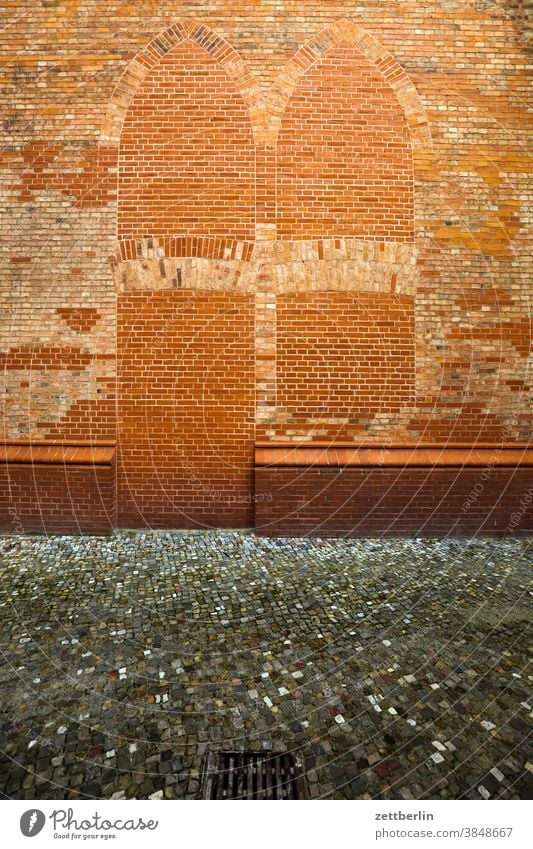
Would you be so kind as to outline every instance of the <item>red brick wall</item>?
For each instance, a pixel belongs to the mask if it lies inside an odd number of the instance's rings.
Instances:
[[[4,394],[4,410],[7,418],[18,418],[20,437],[30,433],[38,440],[48,436],[66,439],[112,439],[115,435],[115,380],[112,373],[115,363],[114,350],[95,351],[92,343],[88,345],[81,335],[88,336],[87,315],[96,312],[88,308],[62,309],[62,320],[70,322],[71,344],[56,343],[15,345],[6,352],[0,352],[0,374],[3,378]],[[53,404],[43,396],[43,388],[54,400]],[[66,384],[69,388],[68,396],[64,396]]]
[[[137,237],[160,234],[186,234],[218,236],[241,239],[254,239],[255,166],[252,128],[244,101],[223,69],[203,48],[191,41],[186,41],[171,49],[145,79],[127,112],[121,137],[119,160],[119,237]]]
[[[363,429],[365,421],[377,413],[391,414],[412,400],[414,389],[414,312],[412,298],[390,295],[375,296],[367,294],[324,293],[283,296],[278,299],[277,322],[277,405],[287,411],[291,424],[304,425],[318,419],[338,440]]]
[[[64,533],[109,534],[116,525],[115,472],[114,466],[89,466],[0,464],[0,531],[10,533]]]
[[[398,147],[387,146],[387,131],[395,108],[393,144],[405,143],[405,120],[412,140],[415,206],[414,229],[419,278],[416,289],[417,405],[407,405],[393,421],[373,423],[368,436],[440,440],[444,438],[527,439],[531,434],[531,389],[525,353],[532,335],[526,321],[531,293],[530,159],[527,155],[529,121],[525,105],[527,33],[507,1],[453,4],[446,8],[436,0],[415,3],[338,0],[285,3],[283,15],[273,15],[271,5],[177,0],[171,4],[147,3],[142,8],[84,0],[82,15],[78,4],[46,5],[15,0],[5,6],[1,157],[7,203],[0,227],[0,308],[0,351],[68,347],[96,358],[79,370],[46,368],[29,376],[27,367],[2,371],[3,427],[7,436],[114,436],[115,302],[109,259],[116,249],[118,207],[126,197],[118,190],[117,167],[126,80],[136,92],[125,125],[124,145],[138,104],[146,100],[146,139],[159,197],[146,195],[157,219],[165,207],[178,229],[186,225],[181,216],[197,215],[199,228],[216,227],[237,214],[236,180],[245,210],[235,234],[250,236],[254,214],[273,239],[300,239],[335,218],[335,240],[351,222],[348,236],[375,241],[383,211],[376,199],[372,224],[361,237],[362,212],[355,197],[376,198],[396,184],[400,198]],[[158,129],[172,138],[168,159],[183,171],[184,142],[206,167],[207,183],[180,183],[156,150]],[[191,141],[177,109],[163,115],[148,100],[164,91],[187,106],[187,90],[202,107],[191,116],[200,133]],[[392,181],[389,186],[374,186],[372,172],[363,172],[371,138],[383,142],[380,149]],[[250,212],[250,174],[251,124],[255,130],[261,201]],[[313,291],[326,272],[305,261],[294,281],[295,291]],[[218,191],[211,167],[226,149],[229,197]],[[97,324],[67,322],[64,310],[97,310]],[[264,291],[273,291],[273,270],[257,250]],[[167,28],[183,33],[183,43],[168,50]],[[211,114],[226,132],[213,146]],[[183,187],[195,190],[195,204],[178,202]],[[153,57],[153,68],[141,80],[146,51]],[[354,281],[339,272],[335,281],[341,289]],[[402,186],[402,203],[411,204],[410,187]],[[357,131],[363,113],[370,133]],[[272,201],[278,180],[278,217]],[[350,28],[360,33],[346,46]],[[172,203],[162,201],[170,186]],[[369,177],[359,188],[358,173]]]
[[[356,49],[341,45],[332,49],[305,73],[290,100],[282,120],[278,142],[277,207],[278,237],[288,239],[350,236],[411,242],[414,236],[413,173],[410,137],[405,115],[392,88],[377,68]]]
[[[492,469],[486,482],[482,477],[483,469],[453,469],[301,468],[257,468],[255,475],[255,521],[257,533],[261,535],[366,537],[399,536],[496,535],[508,533],[527,535],[533,531],[533,478],[530,469]]]
[[[253,301],[250,297],[235,294],[186,291],[164,291],[155,293],[129,293],[120,297],[118,314],[119,426],[118,498],[120,527],[172,527],[251,526],[253,519],[251,499],[254,433]]]
[[[364,437],[374,441],[525,440],[531,437],[531,382],[529,377],[531,270],[529,119],[525,104],[527,35],[506,0],[444,5],[438,0],[403,1],[289,0],[277,16],[271,4],[191,0],[103,5],[95,0],[60,5],[14,0],[4,5],[0,156],[6,201],[0,227],[0,337],[3,434],[30,439],[115,437],[116,300],[161,289],[216,290],[238,300],[256,294],[256,436],[273,441]],[[374,328],[359,326],[356,311],[327,308],[329,342],[298,313],[299,357],[292,354],[285,331],[290,300],[327,291],[330,299],[368,297],[392,316],[393,295],[414,299],[416,363],[408,352],[397,370],[378,356]],[[123,464],[152,515],[170,523],[165,492],[186,493],[169,471],[159,484],[154,471],[172,451],[169,442],[150,466],[145,424],[133,416]],[[154,351],[149,373],[156,376],[151,426],[157,430],[168,396],[160,385]],[[400,351],[399,328],[407,326],[399,319],[378,321],[392,358]],[[238,356],[224,375],[224,386],[236,392],[249,375]],[[177,428],[188,446],[196,439],[195,399]],[[243,492],[245,473],[219,483],[227,497]],[[201,356],[209,363],[218,350],[207,334]],[[215,460],[208,453],[204,469],[207,480],[216,479]],[[230,445],[231,413],[225,436],[214,427],[220,445]],[[349,327],[342,342],[336,322],[339,316]],[[200,509],[200,496],[190,485],[187,496]],[[227,504],[219,521],[237,521]],[[380,359],[371,386],[371,360]],[[174,354],[163,351],[161,370]],[[346,351],[357,351],[357,370]],[[359,407],[351,407],[349,384]],[[130,496],[124,513],[134,515]]]

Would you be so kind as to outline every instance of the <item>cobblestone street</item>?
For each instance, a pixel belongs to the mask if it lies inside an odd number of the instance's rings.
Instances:
[[[293,751],[302,765],[310,798],[474,799],[530,797],[533,765],[526,738],[532,727],[526,637],[531,616],[529,579],[532,554],[527,542],[514,539],[472,540],[379,540],[261,539],[246,531],[117,533],[110,537],[0,537],[2,630],[0,791],[14,799],[139,798],[198,798],[203,759],[207,750]]]

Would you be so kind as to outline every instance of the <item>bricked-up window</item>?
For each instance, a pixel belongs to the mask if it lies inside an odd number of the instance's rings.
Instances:
[[[254,238],[254,202],[255,162],[252,129],[243,99],[219,63],[193,41],[186,41],[173,48],[147,76],[127,112],[120,143],[119,172],[119,236],[139,238],[143,236],[185,234],[243,239]]]
[[[330,50],[305,73],[290,100],[281,125],[278,144],[278,236],[285,239],[301,239],[331,236],[351,236],[409,242],[413,240],[413,184],[411,144],[406,118],[393,90],[380,72],[363,54],[351,47],[341,45]]]
[[[306,428],[317,421],[324,425],[334,423],[333,432],[337,438],[350,437],[343,427],[366,421],[369,416],[397,411],[412,398],[414,387],[414,315],[412,301],[409,297],[380,294],[378,298],[368,293],[349,294],[332,292],[315,294],[294,294],[278,298],[277,392],[279,405],[290,412],[292,422]]]
[[[121,295],[118,302],[118,329],[119,443],[118,484],[119,522],[125,527],[141,527],[148,523],[155,527],[246,527],[252,524],[253,516],[251,496],[254,430],[253,298],[247,294],[164,290],[159,292],[134,292]]]

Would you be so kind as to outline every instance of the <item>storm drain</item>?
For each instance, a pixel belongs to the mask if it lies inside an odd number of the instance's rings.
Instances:
[[[306,798],[303,779],[298,763],[292,753],[229,752],[208,752],[205,762],[203,780],[203,798],[215,800],[231,799],[284,800],[294,800]]]

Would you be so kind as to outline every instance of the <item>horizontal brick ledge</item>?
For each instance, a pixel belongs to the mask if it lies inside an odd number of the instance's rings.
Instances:
[[[397,445],[391,446],[369,445],[324,445],[318,444],[302,446],[256,444],[255,453],[255,465],[261,467],[351,467],[453,467],[457,468],[470,467],[526,467],[533,466],[533,448],[522,444],[507,445],[486,443],[474,445],[455,444],[445,445]]]
[[[0,443],[0,463],[23,465],[63,465],[84,467],[89,466],[112,466],[115,456],[115,444],[110,442],[104,443],[74,443],[69,441],[61,443],[53,442],[25,442],[14,440]]]

